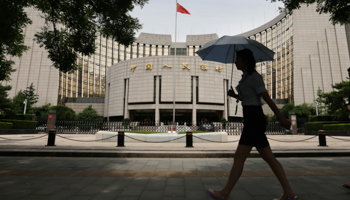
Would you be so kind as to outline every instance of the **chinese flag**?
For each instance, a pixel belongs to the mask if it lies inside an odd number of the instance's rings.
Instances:
[[[185,14],[190,14],[184,7],[177,3],[177,12],[179,12]]]

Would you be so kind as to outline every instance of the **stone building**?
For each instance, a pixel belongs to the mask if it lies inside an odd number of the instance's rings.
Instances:
[[[230,65],[207,61],[203,61],[194,53],[208,41],[218,38],[217,34],[193,35],[188,35],[185,42],[172,43],[171,35],[141,33],[135,42],[128,47],[119,44],[98,34],[96,42],[97,50],[95,54],[89,57],[82,56],[76,61],[81,67],[73,73],[63,73],[54,68],[47,56],[47,52],[34,41],[34,35],[44,23],[35,9],[29,8],[27,12],[33,23],[25,28],[25,44],[32,48],[20,58],[12,58],[16,63],[14,68],[18,70],[11,75],[12,80],[1,84],[13,86],[8,96],[12,97],[33,83],[39,98],[37,107],[49,102],[53,105],[62,104],[72,108],[78,113],[90,104],[97,109],[100,115],[110,119],[117,119],[130,118],[137,120],[166,121],[172,118],[173,100],[173,78],[175,74],[175,103],[177,119],[191,122],[200,121],[204,119],[217,120],[223,117],[227,119],[242,116],[240,105],[236,116],[235,114],[236,101],[227,98],[225,91],[231,86],[231,74],[233,69],[233,87],[237,84],[241,74]],[[276,53],[273,61],[257,63],[257,70],[263,77],[269,94],[279,107],[288,102],[293,102],[297,105],[304,103],[313,103],[316,97],[318,87],[325,92],[332,91],[331,85],[346,79],[346,71],[350,64],[349,58],[350,40],[350,25],[343,26],[330,24],[329,16],[324,14],[320,15],[315,11],[315,4],[308,7],[303,6],[298,10],[293,11],[292,15],[281,14],[266,24],[240,35],[256,40],[267,46]],[[272,112],[264,104],[265,113]],[[173,50],[176,45],[176,61]]]

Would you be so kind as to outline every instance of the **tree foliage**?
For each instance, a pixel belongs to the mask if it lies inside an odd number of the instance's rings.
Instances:
[[[298,118],[302,118],[306,119],[315,114],[316,113],[315,106],[312,104],[303,103],[303,104],[295,106],[293,103],[286,103],[280,110],[280,111],[283,116],[284,117],[288,119],[290,114],[290,112],[295,112],[295,114]],[[276,119],[276,116],[274,116],[273,119]]]
[[[78,114],[78,117],[77,115],[78,120],[99,120],[100,118],[100,116],[95,109],[92,108],[92,105],[89,105],[89,106],[85,108],[82,112]]]
[[[33,83],[30,83],[32,84],[23,91],[21,89],[17,94],[12,100],[14,107],[16,113],[23,113],[25,105],[23,102],[27,99],[27,108],[26,106],[27,113],[32,113],[32,106],[36,103],[38,102],[39,97],[36,93],[35,95],[35,89]]]
[[[24,39],[23,28],[31,22],[24,10],[27,7],[33,7],[42,13],[41,15],[45,20],[45,24],[41,29],[41,31],[35,34],[37,43],[48,51],[49,57],[53,63],[53,66],[64,72],[68,72],[78,68],[76,61],[79,55],[88,56],[94,54],[96,47],[95,48],[96,31],[100,32],[103,36],[111,38],[117,42],[126,46],[132,44],[135,39],[134,34],[142,27],[138,19],[131,16],[130,13],[137,5],[143,7],[149,0],[125,0],[121,1],[115,0],[29,0],[2,0],[0,3],[0,23],[2,27],[0,31],[0,81],[5,80],[9,80],[10,73],[14,71],[11,67],[15,62],[5,59],[7,55],[20,57],[22,53],[29,49],[24,44]]]
[[[7,92],[13,87],[9,86],[3,86],[0,82],[0,113],[5,113],[9,111],[8,109],[10,109],[12,104],[11,99],[8,98],[8,94]]]
[[[334,120],[341,121],[347,121],[349,120],[348,115],[349,115],[349,111],[347,109],[347,105],[350,100],[350,81],[342,81],[342,82],[332,85],[333,91],[325,93],[323,92],[319,92],[317,101],[318,101],[325,105],[326,107],[327,114],[333,115],[334,116]]]
[[[27,89],[23,91],[23,93],[26,97],[27,101],[27,107],[31,108],[32,106],[33,105],[38,102],[39,97],[40,96],[35,93],[35,89],[33,83],[31,83],[31,84]]]
[[[21,89],[12,99],[13,109],[16,114],[23,114],[24,112],[24,106],[25,106],[23,102],[25,101],[26,97]],[[29,113],[28,111],[27,113]]]
[[[56,112],[56,120],[75,120],[76,118],[76,114],[74,110],[68,107],[61,105],[56,105],[58,106],[54,106],[50,107],[50,110],[55,110]]]
[[[308,5],[312,4],[317,3],[317,7],[316,10],[319,14],[326,13],[330,15],[330,16],[329,20],[334,24],[338,24],[342,25],[349,24],[350,22],[350,5],[349,0],[270,0],[273,2],[280,1],[284,3],[286,11],[290,13],[295,9],[299,9],[302,3]]]
[[[27,25],[31,23],[31,20],[27,16],[27,15],[24,11],[24,7],[30,6],[27,0],[0,0],[0,22],[1,26],[0,33],[0,81],[9,81],[11,72],[16,71],[11,66],[15,63],[8,57],[19,57],[26,51],[30,48],[24,45],[24,37],[23,28]]]
[[[39,107],[33,107],[33,113],[35,113],[35,116],[36,114],[38,120],[43,120],[47,119],[48,114],[49,112],[49,108],[50,110],[51,104],[49,103],[47,104],[45,104]]]

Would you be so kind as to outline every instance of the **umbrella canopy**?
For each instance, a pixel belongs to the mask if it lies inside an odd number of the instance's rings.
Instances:
[[[266,61],[273,60],[274,52],[262,44],[254,40],[244,38],[243,36],[224,36],[220,38],[212,40],[206,44],[196,52],[203,60],[214,61],[224,63],[234,63],[236,60],[236,52],[245,49],[250,49],[253,53],[256,62]]]

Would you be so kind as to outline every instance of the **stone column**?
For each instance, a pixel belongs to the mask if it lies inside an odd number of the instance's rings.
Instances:
[[[196,104],[197,100],[196,97],[197,99],[196,89],[197,85],[196,87],[196,77],[193,77],[192,83],[193,85],[192,91],[193,95],[192,112],[192,125],[197,125],[197,121],[196,112],[197,111],[196,106],[197,108]]]
[[[155,96],[156,94],[155,101],[155,121],[156,123],[160,123],[160,118],[159,103],[159,94],[160,96],[159,91],[159,76],[156,76],[156,92]]]
[[[124,118],[129,118],[128,104],[128,100],[129,86],[129,79],[126,79],[125,84],[125,95],[124,110]]]

